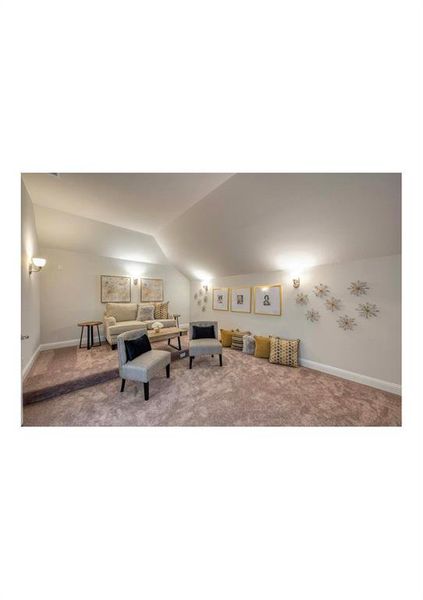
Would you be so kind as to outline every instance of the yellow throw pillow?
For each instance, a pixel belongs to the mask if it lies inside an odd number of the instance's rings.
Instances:
[[[227,330],[221,329],[220,331],[221,335],[221,339],[222,347],[231,347],[233,330]]]
[[[269,358],[270,354],[270,337],[266,336],[254,336],[256,343],[254,356],[261,358]]]
[[[277,337],[270,337],[270,351],[269,362],[292,367],[299,367],[298,357],[299,359],[299,346],[300,340],[298,339],[290,340]]]

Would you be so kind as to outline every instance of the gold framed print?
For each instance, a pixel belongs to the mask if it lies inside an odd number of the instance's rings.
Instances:
[[[238,288],[230,288],[230,310],[233,312],[251,313],[251,287],[240,287]]]
[[[119,276],[101,275],[101,303],[118,302],[127,303],[131,302],[131,278],[126,276]]]
[[[217,310],[228,311],[228,288],[213,288],[213,293],[212,306],[213,310]]]
[[[141,278],[141,302],[159,302],[163,301],[163,279],[149,278]]]
[[[282,287],[279,283],[275,285],[255,286],[254,289],[254,313],[258,314],[274,316],[280,316],[282,313]]]

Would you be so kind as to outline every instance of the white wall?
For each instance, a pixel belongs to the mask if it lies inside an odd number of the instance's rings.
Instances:
[[[21,188],[21,335],[29,335],[29,339],[21,341],[21,366],[22,372],[25,376],[40,342],[40,273],[33,273],[30,277],[29,272],[29,264],[32,257],[39,255],[37,233],[35,227],[34,212],[32,202],[25,186],[22,181]]]
[[[283,284],[283,313],[280,317],[217,311],[211,309],[212,295],[210,290],[207,312],[202,312],[193,298],[194,293],[202,286],[198,281],[191,282],[191,320],[209,319],[218,320],[219,327],[247,329],[256,334],[270,334],[301,339],[301,358],[396,384],[401,383],[401,255],[395,255],[378,258],[314,267],[301,275],[301,287],[296,291],[292,285],[292,274],[286,272],[260,273],[214,279],[209,287],[231,287],[247,285]],[[324,301],[316,297],[312,291],[314,284],[327,283],[334,296],[343,300],[343,311],[332,313],[325,308]],[[381,309],[378,317],[367,320],[359,316],[355,309],[359,303],[366,301],[376,304]],[[351,281],[359,280],[368,282],[370,289],[367,295],[359,298],[352,296],[347,289]],[[338,327],[336,320],[341,313],[355,317],[358,325],[354,331],[344,331]],[[311,323],[304,318],[307,307],[319,310],[321,317],[319,322]],[[298,306],[295,301],[298,292],[308,293],[310,301],[308,307]]]
[[[100,301],[100,275],[121,275],[164,278],[164,299],[170,301],[169,307],[171,312],[181,314],[181,323],[189,319],[189,280],[171,265],[158,265],[129,261],[58,249],[42,248],[41,253],[47,260],[47,265],[39,275],[41,282],[41,340],[43,344],[77,339],[81,333],[76,322],[84,320],[101,320],[104,312],[104,306]],[[140,302],[140,285],[136,286],[132,284],[132,302]]]

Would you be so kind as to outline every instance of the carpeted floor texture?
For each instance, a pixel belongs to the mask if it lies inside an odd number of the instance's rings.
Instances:
[[[188,359],[179,359],[177,352],[172,350],[171,376],[167,380],[163,369],[163,375],[150,381],[150,400],[144,401],[142,384],[127,381],[124,393],[120,393],[120,380],[117,376],[117,354],[106,345],[90,350],[71,348],[41,352],[25,383],[24,393],[35,393],[24,408],[24,426],[401,426],[401,397],[366,386],[303,367],[297,369],[270,364],[267,359],[259,359],[231,349],[224,349],[223,367],[219,367],[218,357],[195,358],[192,371],[188,369]],[[49,399],[38,401],[37,392],[53,387]],[[70,391],[71,384],[88,377],[83,388]],[[155,348],[171,350],[165,343],[155,344]],[[93,377],[93,385],[86,387],[89,377]],[[97,382],[94,377],[103,377],[107,380]]]

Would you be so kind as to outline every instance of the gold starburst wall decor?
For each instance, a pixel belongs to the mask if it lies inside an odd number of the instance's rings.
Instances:
[[[369,287],[367,283],[368,282],[363,282],[359,280],[358,280],[354,282],[351,282],[351,284],[348,289],[349,289],[351,294],[357,296],[365,295],[370,288]]]
[[[318,285],[314,286],[314,292],[317,297],[322,298],[328,295],[330,288],[326,285],[321,283]]]
[[[313,309],[306,311],[306,318],[311,322],[315,322],[319,321],[320,317],[320,313],[317,311]]]
[[[353,330],[356,325],[356,321],[354,317],[350,317],[347,315],[343,315],[337,319],[338,325],[338,326],[346,331],[349,330]]]
[[[358,308],[356,308],[356,310],[359,314],[360,316],[365,318],[367,319],[372,317],[376,317],[378,312],[380,312],[378,308],[375,304],[367,303],[363,303],[365,304],[359,304]]]
[[[299,305],[304,305],[308,304],[309,298],[308,299],[308,294],[298,293],[296,297],[296,303]]]
[[[340,310],[341,306],[341,300],[334,297],[329,298],[331,299],[326,299],[325,304],[327,309],[333,312],[336,310]]]

